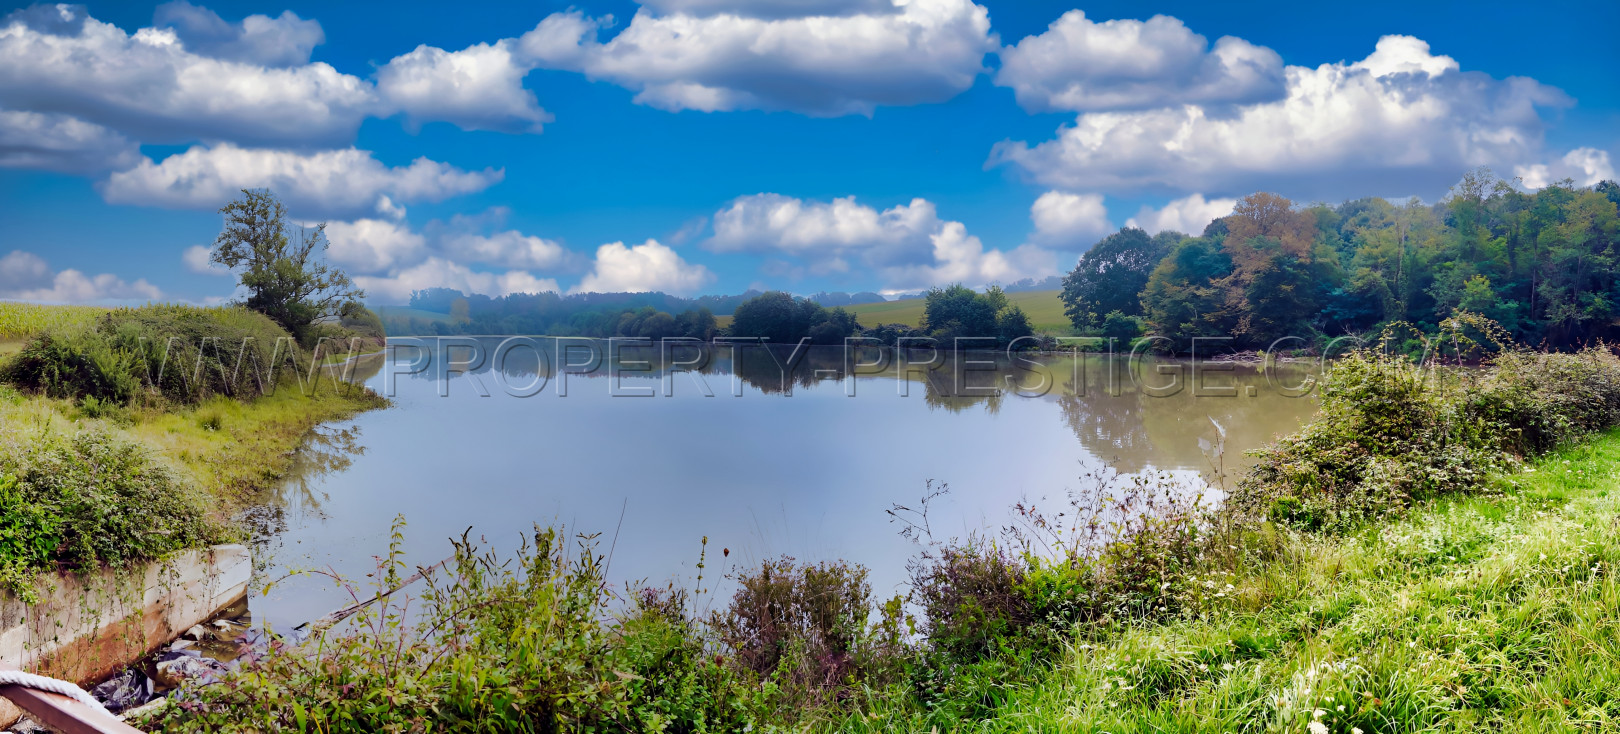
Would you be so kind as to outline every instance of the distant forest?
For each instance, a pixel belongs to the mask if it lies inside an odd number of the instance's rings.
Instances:
[[[415,314],[386,308],[380,310],[384,326],[390,335],[515,334],[602,337],[627,336],[685,336],[710,339],[718,332],[714,316],[730,316],[744,303],[764,295],[754,290],[734,296],[704,296],[690,299],[659,293],[588,293],[565,295],[550,292],[492,297],[444,288],[434,288],[413,292],[408,306]],[[829,308],[884,301],[883,296],[873,292],[845,293],[817,293],[805,299]]]
[[[1194,337],[1229,337],[1232,349],[1311,349],[1336,336],[1370,336],[1397,322],[1433,333],[1441,321],[1462,310],[1492,319],[1520,343],[1558,349],[1620,338],[1620,186],[1611,180],[1583,189],[1566,182],[1528,193],[1482,169],[1467,174],[1439,203],[1362,198],[1338,204],[1298,204],[1276,194],[1260,192],[1241,199],[1231,215],[1214,221],[1198,235],[1124,228],[1088,249],[1067,277],[1023,280],[994,290],[970,319],[943,304],[973,302],[957,287],[930,291],[932,321],[915,329],[895,324],[863,330],[841,307],[884,300],[876,293],[820,293],[798,300],[781,293],[684,298],[657,293],[516,294],[495,298],[440,288],[413,293],[409,310],[380,309],[390,335],[477,334],[545,334],[559,336],[679,336],[709,339],[721,333],[715,317],[733,315],[745,303],[755,304],[743,330],[782,339],[816,333],[816,343],[831,343],[841,335],[996,336],[1004,341],[1027,330],[1027,319],[999,306],[1007,292],[1059,289],[1075,334],[1132,339],[1146,335],[1169,337],[1172,349],[1185,352]]]
[[[1525,193],[1483,169],[1467,174],[1441,202],[1428,206],[1415,198],[1399,206],[1380,198],[1301,206],[1273,193],[1257,193],[1240,200],[1233,214],[1213,222],[1198,236],[1126,228],[1090,248],[1063,282],[1062,298],[1077,333],[1122,337],[1149,334],[1171,337],[1182,351],[1193,337],[1232,337],[1232,348],[1265,349],[1284,336],[1303,337],[1283,348],[1312,347],[1333,336],[1373,334],[1398,321],[1428,331],[1460,309],[1493,319],[1521,343],[1556,348],[1620,339],[1620,187],[1610,180],[1585,189],[1567,183]]]

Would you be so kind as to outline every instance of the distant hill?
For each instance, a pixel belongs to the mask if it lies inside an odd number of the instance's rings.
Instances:
[[[828,308],[865,304],[880,303],[887,301],[882,295],[872,292],[847,293],[843,292],[819,292],[806,298]]]

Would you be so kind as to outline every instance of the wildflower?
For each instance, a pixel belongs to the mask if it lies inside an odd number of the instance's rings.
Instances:
[[[1357,727],[1352,727],[1351,734],[1363,734],[1363,731]]]
[[[1307,726],[1308,731],[1312,734],[1328,734],[1329,731],[1326,725],[1319,721],[1312,721]]]

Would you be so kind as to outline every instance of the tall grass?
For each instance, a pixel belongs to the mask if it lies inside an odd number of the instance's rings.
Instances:
[[[5,365],[0,378],[18,387],[50,396],[125,404],[158,401],[193,405],[216,395],[248,400],[273,391],[282,379],[309,367],[310,356],[299,352],[290,335],[264,315],[239,307],[204,308],[166,304],[108,312],[88,322],[50,329],[34,335],[20,353]]]
[[[45,305],[0,301],[0,339],[22,339],[49,330],[86,326],[111,309],[91,306]]]

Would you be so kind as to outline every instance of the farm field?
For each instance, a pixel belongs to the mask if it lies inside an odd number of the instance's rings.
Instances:
[[[1034,328],[1038,331],[1067,335],[1072,331],[1057,290],[1008,293],[1009,302],[1019,306],[1027,313]],[[925,302],[922,297],[880,303],[864,304],[844,307],[857,315],[858,322],[864,327],[871,327],[886,323],[900,323],[916,327],[921,321]]]
[[[0,341],[12,342],[24,340],[32,335],[48,329],[88,323],[110,309],[101,307],[87,306],[44,305],[15,302],[0,302]]]

